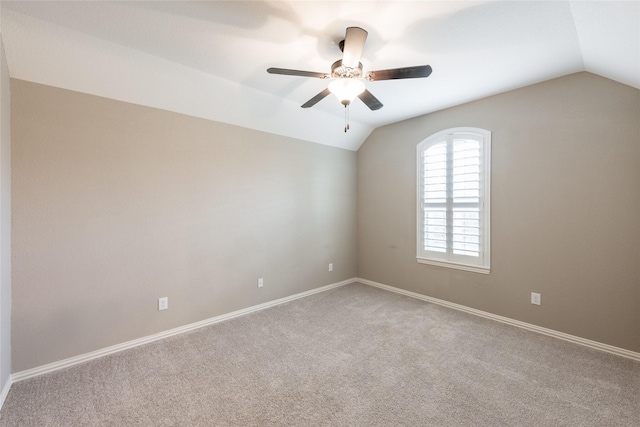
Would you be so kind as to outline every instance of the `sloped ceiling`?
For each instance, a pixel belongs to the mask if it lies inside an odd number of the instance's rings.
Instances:
[[[158,108],[356,151],[374,128],[538,82],[581,71],[588,71],[640,89],[640,2],[586,1],[485,1],[463,2],[418,1],[374,1],[184,2],[144,1],[21,2],[1,1],[1,33],[11,77]],[[427,64],[433,66],[433,74],[426,79],[367,82],[368,89],[385,104],[381,110],[371,111],[358,101],[350,107],[350,132],[343,133],[344,109],[334,97],[327,97],[309,110],[299,106],[327,86],[326,80],[266,74],[266,68],[275,67],[328,72],[331,64],[342,56],[338,46],[347,26],[360,26],[369,32],[362,60],[364,71]]]

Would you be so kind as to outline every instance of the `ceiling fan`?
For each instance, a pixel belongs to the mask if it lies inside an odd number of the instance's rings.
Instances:
[[[312,107],[331,93],[333,93],[345,107],[345,114],[346,118],[345,133],[348,129],[348,106],[356,96],[371,110],[378,110],[384,106],[367,88],[362,80],[374,81],[398,79],[421,78],[428,77],[432,72],[431,66],[425,65],[364,72],[360,58],[363,51],[368,32],[358,27],[347,27],[345,38],[338,44],[343,54],[343,58],[332,64],[330,73],[313,72],[281,68],[268,68],[267,73],[276,74],[309,77],[323,79],[333,79],[325,89],[300,106],[306,108]]]

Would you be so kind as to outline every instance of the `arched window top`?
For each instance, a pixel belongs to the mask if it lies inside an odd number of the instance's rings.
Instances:
[[[455,135],[458,137],[463,137],[466,135],[475,136],[491,140],[491,132],[485,129],[472,127],[458,127],[444,130],[431,135],[423,140],[418,146],[419,150],[421,147],[426,149],[430,146],[445,141],[448,135]]]

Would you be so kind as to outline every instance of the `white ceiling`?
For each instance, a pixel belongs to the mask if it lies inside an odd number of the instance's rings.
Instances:
[[[168,2],[164,1],[0,2],[1,31],[11,77],[158,108],[356,151],[374,128],[527,85],[576,72],[589,71],[640,89],[640,1],[470,1],[340,1],[218,2]],[[369,32],[362,59],[365,71],[428,64],[433,67],[433,74],[426,79],[367,82],[368,89],[385,105],[381,110],[371,111],[358,101],[351,104],[351,130],[343,133],[344,109],[332,95],[308,110],[299,106],[326,87],[326,80],[266,74],[270,66],[328,73],[331,64],[342,56],[337,46],[347,26],[360,26]]]

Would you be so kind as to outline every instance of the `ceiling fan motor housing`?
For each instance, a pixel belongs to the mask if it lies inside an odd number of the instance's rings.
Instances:
[[[342,60],[338,60],[332,64],[331,69],[331,77],[339,79],[344,78],[353,78],[355,79],[363,77],[363,67],[362,63],[359,63],[357,68],[355,67],[347,67],[342,65]]]

